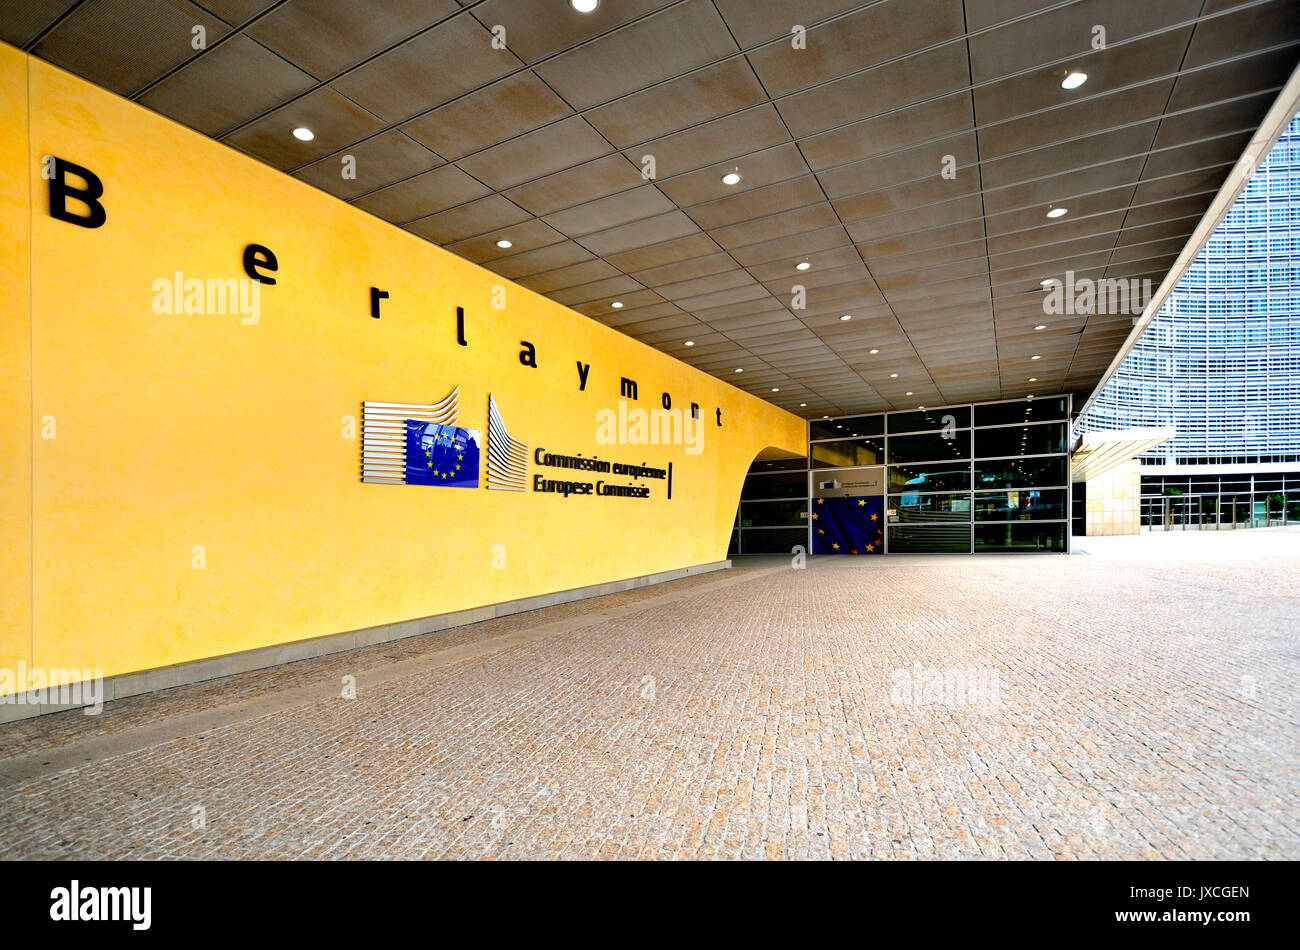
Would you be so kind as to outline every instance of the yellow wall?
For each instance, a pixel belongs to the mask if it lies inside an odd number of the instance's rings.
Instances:
[[[31,611],[31,494],[32,432],[30,353],[31,349],[28,290],[29,177],[27,167],[27,58],[17,50],[0,43],[0,668],[13,669],[19,660],[30,660],[32,640]]]
[[[768,446],[800,455],[807,449],[802,420],[176,124],[43,63],[0,45],[0,229],[6,249],[0,268],[5,330],[0,345],[4,485],[0,663],[23,659],[38,667],[92,667],[113,675],[723,559],[741,483],[752,457]],[[656,483],[648,500],[365,484],[360,479],[362,401],[433,403],[461,386],[460,426],[486,431],[487,393],[493,392],[513,438],[555,452],[674,468],[673,499]],[[262,291],[260,323],[242,326],[238,315],[156,315],[153,282],[181,270],[188,278],[244,277],[240,258],[247,243],[267,244],[278,256],[277,284]],[[691,456],[680,446],[601,446],[596,441],[596,410],[617,407],[620,375],[639,380],[641,407],[655,407],[666,390],[677,408],[699,402],[705,422],[703,454]],[[48,153],[87,167],[105,182],[106,225],[91,230],[51,218],[40,161]],[[389,291],[380,321],[369,317],[370,286]],[[467,310],[469,348],[455,343],[455,307]],[[536,344],[539,369],[519,364],[520,339]],[[577,390],[576,360],[593,364],[585,393]],[[507,309],[490,308],[492,287],[507,285]],[[530,465],[530,475],[594,478]],[[40,419],[54,416],[57,438],[41,438]],[[492,569],[496,545],[505,546],[506,569]],[[206,570],[192,567],[194,546],[205,548]],[[357,418],[356,439],[341,436],[348,415]],[[26,279],[30,215],[30,309]],[[35,472],[28,519],[28,466]],[[713,425],[715,406],[723,409],[724,428]]]

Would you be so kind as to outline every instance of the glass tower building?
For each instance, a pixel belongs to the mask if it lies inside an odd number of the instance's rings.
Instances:
[[[1141,457],[1143,480],[1143,525],[1150,527],[1251,526],[1300,521],[1300,119],[1297,115],[1110,381],[1075,426],[1077,432],[1172,426],[1175,437]]]

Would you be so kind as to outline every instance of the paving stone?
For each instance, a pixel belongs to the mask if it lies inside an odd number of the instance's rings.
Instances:
[[[802,571],[779,559],[738,560],[732,569],[108,703],[100,716],[65,713],[0,725],[0,774],[7,758],[82,746],[101,750],[93,762],[0,785],[0,858],[810,859],[836,860],[1300,858],[1296,760],[1300,529],[1269,529],[1229,534],[1079,539],[1088,555],[811,559]],[[130,751],[112,751],[133,732],[237,702],[251,702],[247,719]],[[302,688],[399,662],[412,661],[398,676],[360,689],[356,698],[302,699]],[[546,635],[463,661],[438,664],[438,653],[542,626]]]

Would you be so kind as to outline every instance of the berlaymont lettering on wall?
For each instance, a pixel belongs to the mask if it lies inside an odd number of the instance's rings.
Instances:
[[[378,483],[478,488],[482,430],[459,427],[459,387],[435,404],[364,402],[362,481]],[[160,277],[153,287],[155,313],[216,313],[238,292],[241,310],[251,315],[252,300],[260,307],[260,284],[276,285],[279,266],[275,253],[264,245],[249,243],[242,251],[245,279],[183,279],[180,271],[172,281]],[[93,170],[48,154],[42,158],[42,175],[48,182],[50,216],[91,230],[107,223],[104,182]],[[627,397],[638,399],[638,381],[621,375],[619,417],[627,444],[681,443],[698,455],[700,406],[691,402],[689,418],[673,407],[671,393],[661,393],[661,408],[627,410]],[[526,445],[510,438],[494,399],[489,397],[488,489],[520,490],[519,481],[525,477]],[[536,464],[591,470],[666,481],[666,498],[672,498],[672,463],[665,469],[625,463],[603,463],[579,456],[553,456],[538,450]],[[646,485],[558,480],[536,475],[531,481],[533,491],[604,497],[648,498],[651,490]],[[374,286],[369,288],[369,316],[380,320],[382,303],[392,295]],[[520,340],[519,364],[538,369],[538,354],[534,343]],[[456,344],[468,348],[465,309],[455,308]],[[577,359],[577,389],[586,391],[592,365]],[[615,422],[608,408],[599,415],[601,433]],[[715,426],[723,427],[723,410],[714,408]],[[70,199],[85,210],[73,210]]]

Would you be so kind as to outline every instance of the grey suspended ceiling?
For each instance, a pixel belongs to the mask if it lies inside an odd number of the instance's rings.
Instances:
[[[0,5],[0,38],[203,132],[407,230],[793,411],[809,416],[1091,390],[1132,328],[1131,316],[1046,316],[1039,281],[1055,276],[1162,280],[1300,57],[1300,2],[1280,0],[604,0],[593,15],[580,15],[564,0],[34,0]],[[1067,92],[1059,79],[1074,68],[1090,76],[1084,87]],[[189,45],[196,24],[207,29],[206,50]],[[288,134],[302,124],[316,133],[308,144]],[[356,179],[341,176],[344,155],[355,158]],[[493,48],[493,27],[504,27],[505,49]],[[955,162],[955,178],[940,176],[945,155]],[[720,177],[735,168],[743,181],[729,188]],[[1055,221],[1044,216],[1053,203],[1070,211]],[[806,30],[804,49],[791,44],[796,25]],[[804,287],[806,306],[794,307],[794,285]]]

